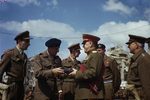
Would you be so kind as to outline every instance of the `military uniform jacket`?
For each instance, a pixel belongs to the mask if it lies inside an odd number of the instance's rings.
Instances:
[[[83,63],[86,68],[87,69],[83,72],[79,70],[80,71],[77,71],[76,75],[75,79],[76,77],[77,85],[75,95],[75,99],[88,99],[92,98],[95,99],[99,99],[103,98],[103,94],[104,90],[103,92],[104,86],[103,81],[101,73],[102,73],[103,61],[103,55],[99,54],[97,51],[93,51],[91,52],[90,52],[86,58],[83,62]],[[99,93],[97,95],[92,92],[89,87],[89,83],[95,81],[98,80],[98,84],[97,85]]]
[[[14,82],[15,81],[21,81],[23,82],[26,72],[26,69],[27,57],[25,53],[24,52],[22,56],[17,48],[12,48],[14,49],[11,49],[5,52],[2,56],[2,60],[0,62],[0,71],[1,79],[4,72],[6,72],[8,76],[11,76],[15,78]]]
[[[104,81],[107,81],[105,82],[112,80],[114,92],[115,92],[119,89],[121,82],[120,72],[118,68],[118,63],[114,60],[116,59],[111,58],[106,55],[104,57],[104,63],[105,69],[103,77]]]
[[[75,91],[75,82],[74,77],[70,77],[67,75],[65,75],[63,79],[63,83],[62,90],[63,88],[63,93],[71,92],[73,95]],[[81,64],[81,62],[76,59],[72,60],[71,57],[69,57],[63,60],[62,61],[62,65],[66,67],[71,67],[72,68],[79,69],[79,64]]]
[[[131,58],[131,63],[129,69],[127,81],[128,81],[128,84],[134,84],[136,89],[136,87],[142,87],[144,94],[145,95],[144,100],[150,100],[150,56],[143,50],[139,51],[136,55],[135,53]]]
[[[74,59],[74,61],[69,57],[67,58],[62,60],[62,62],[63,66],[70,67],[77,69],[79,69],[79,64],[81,64],[81,62],[76,59]]]
[[[34,91],[34,99],[37,100],[53,100],[54,96],[57,95],[58,90],[57,89],[57,80],[55,76],[53,75],[52,70],[53,68],[60,67],[61,65],[61,59],[57,56],[53,57],[48,54],[48,51],[45,51],[41,53],[36,56],[32,59],[32,63],[33,63],[35,76],[37,80]]]

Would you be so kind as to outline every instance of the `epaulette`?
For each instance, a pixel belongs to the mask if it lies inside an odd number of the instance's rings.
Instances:
[[[44,57],[44,53],[42,52],[40,53],[35,57],[42,58]]]
[[[97,51],[92,51],[92,53],[97,53]]]
[[[4,52],[1,56],[1,58],[2,60],[5,55],[5,58],[10,58],[12,56],[13,52],[14,49],[8,49],[5,51]]]
[[[8,50],[4,51],[4,55],[6,53],[9,53],[13,51],[15,49],[6,49]]]
[[[39,55],[43,55],[43,53],[39,53]]]
[[[10,56],[8,55],[12,55],[14,49],[9,49],[5,51],[4,52],[2,56],[3,57],[5,55]]]
[[[66,59],[68,58],[66,58],[62,60],[63,62],[68,60]]]
[[[114,60],[116,59],[111,56],[108,56],[110,60]]]
[[[145,55],[143,52],[142,54],[143,58]]]
[[[35,56],[34,57],[30,57],[29,60],[30,61],[34,61],[36,59]]]

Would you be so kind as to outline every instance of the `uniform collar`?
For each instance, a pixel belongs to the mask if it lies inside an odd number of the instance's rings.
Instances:
[[[18,46],[18,44],[16,47],[20,54],[23,54],[23,50],[21,50]]]
[[[51,57],[47,50],[43,52],[42,55],[44,58]]]
[[[43,58],[47,58],[51,60],[53,60],[55,58],[53,57],[49,54],[48,50],[47,50],[43,52],[42,55]]]
[[[23,60],[28,57],[26,55],[24,52],[22,56],[22,53],[21,55],[17,47],[15,47],[13,51],[14,56]]]
[[[71,61],[74,61],[77,60],[70,55],[69,57]]]
[[[143,49],[141,50],[137,53],[132,56],[131,59],[133,61],[134,61],[144,52],[146,51]]]

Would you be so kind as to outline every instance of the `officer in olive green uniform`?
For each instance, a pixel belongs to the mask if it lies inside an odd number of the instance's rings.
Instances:
[[[98,53],[96,49],[97,49],[97,43],[100,39],[101,38],[91,35],[87,34],[83,34],[83,46],[84,50],[87,55],[87,56],[81,65],[79,70],[73,69],[73,72],[69,75],[75,76],[76,82],[77,83],[75,95],[75,100],[79,100],[86,99],[90,100],[94,99],[95,100],[99,99],[103,99],[104,95],[103,95],[104,93],[103,88],[104,90],[104,85],[103,81],[102,76],[101,74],[103,73],[102,69],[103,65],[103,55]]]
[[[59,56],[57,56],[58,51],[59,53],[59,49],[61,42],[61,40],[54,38],[50,39],[44,44],[49,48],[47,50],[39,54],[32,58],[32,65],[34,66],[34,70],[35,76],[37,80],[36,84],[34,88],[33,94],[34,96],[34,100],[58,100],[58,96],[57,83],[58,76],[63,73],[63,71],[60,67],[62,66],[61,60]]]
[[[146,40],[146,38],[139,36],[133,35],[129,35],[130,39],[129,40],[126,44],[127,44],[129,49],[130,49],[130,53],[133,53],[133,56],[131,58],[131,62],[129,68],[127,80],[127,89],[131,91],[134,96],[137,100],[143,99],[146,100],[150,100],[150,55],[148,55],[144,49],[144,44]]]
[[[2,78],[4,72],[6,72],[7,77],[8,75],[8,79],[6,83],[6,84],[10,85],[10,86],[8,90],[7,96],[7,100],[23,100],[24,96],[24,88],[23,84],[26,71],[27,56],[24,52],[24,50],[26,50],[30,44],[30,40],[29,33],[30,32],[27,31],[23,32],[17,35],[15,38],[17,44],[16,47],[5,52],[4,53],[2,56],[2,59],[0,63],[0,73],[1,81],[3,81]]]
[[[68,48],[70,52],[70,53],[69,57],[63,60],[62,62],[64,67],[68,68],[72,68],[79,69],[78,67],[80,63],[81,62],[76,59],[80,54],[80,49],[81,51],[80,44],[78,43],[76,44],[74,44],[68,47]],[[64,100],[74,100],[75,88],[75,82],[74,77],[72,77],[68,76],[68,73],[66,73],[63,81],[63,85],[62,88]]]
[[[105,53],[106,50],[104,49],[106,48],[104,44],[98,44],[98,48],[97,51],[102,54],[104,54],[104,64],[105,68],[104,69],[104,73],[103,77],[105,89],[105,100],[112,100],[114,96],[115,92],[117,92],[119,90],[121,82],[120,72],[118,68],[118,64],[115,59],[108,57]]]

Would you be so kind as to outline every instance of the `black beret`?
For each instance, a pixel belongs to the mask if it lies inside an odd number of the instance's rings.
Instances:
[[[51,38],[53,39],[49,39],[49,40],[45,42],[45,46],[50,47],[60,47],[61,42],[62,41],[56,38]]]
[[[105,49],[107,47],[103,44],[98,44],[98,48]]]
[[[129,39],[130,38],[128,42],[125,44],[129,44],[133,42],[138,42],[144,44],[146,42],[146,38],[141,36],[131,35],[129,35]]]
[[[17,40],[30,39],[33,39],[31,38],[30,38],[29,33],[29,31],[25,31],[23,32],[18,34],[18,35],[13,39],[17,41]]]

